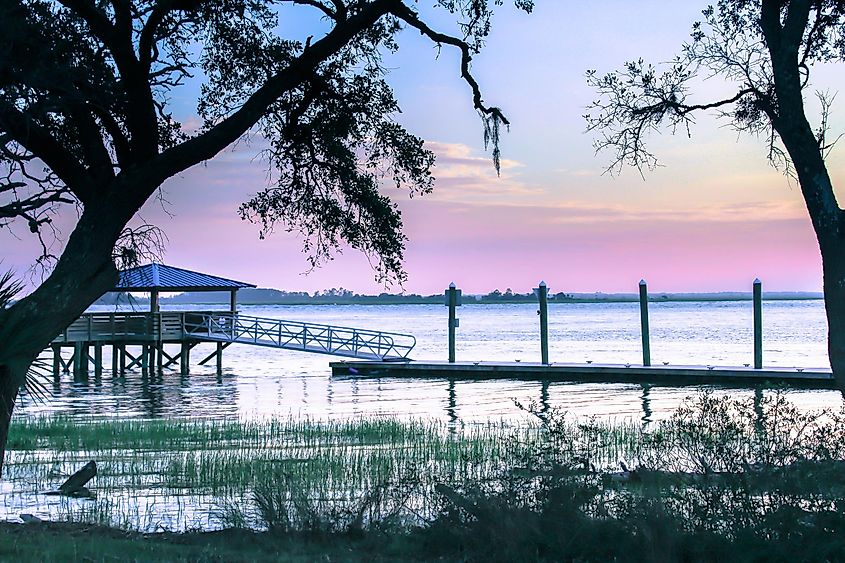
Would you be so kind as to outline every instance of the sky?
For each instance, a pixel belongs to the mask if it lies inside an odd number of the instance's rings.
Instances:
[[[553,292],[634,292],[641,278],[656,292],[748,291],[755,277],[770,291],[820,291],[821,269],[819,253],[798,185],[767,164],[764,140],[738,134],[712,116],[700,115],[691,136],[665,134],[651,137],[651,148],[663,165],[644,177],[629,169],[616,176],[604,173],[611,155],[595,154],[582,117],[594,96],[584,77],[589,68],[605,74],[636,57],[659,63],[678,53],[703,5],[693,1],[575,1],[537,0],[533,15],[504,6],[497,8],[491,36],[471,67],[488,104],[502,107],[513,125],[502,138],[503,168],[498,178],[483,145],[481,122],[472,107],[470,88],[461,80],[458,54],[444,47],[441,52],[417,33],[406,31],[399,36],[400,51],[385,58],[402,112],[397,119],[437,154],[435,193],[411,199],[393,188],[387,191],[402,210],[407,240],[405,268],[409,277],[403,287],[378,284],[367,257],[349,248],[312,272],[298,237],[281,229],[260,241],[257,227],[238,218],[237,205],[266,185],[267,174],[254,146],[243,142],[168,182],[138,215],[163,229],[168,239],[164,263],[289,291],[310,291],[342,287],[361,293],[397,292],[438,293],[453,282],[467,293],[485,293],[497,288],[526,293],[544,279]],[[19,240],[0,232],[4,266],[24,275],[34,256],[34,242],[18,229]],[[319,31],[323,24],[300,10],[283,19],[285,31],[302,38]],[[845,76],[839,68],[815,68],[810,89],[840,91]],[[187,124],[196,123],[194,86],[174,97],[175,116]],[[831,153],[828,163],[835,187],[845,181],[845,156],[841,147]],[[692,101],[730,91],[717,77],[703,83]],[[832,133],[845,131],[845,99],[833,108]],[[430,22],[451,31],[448,14],[434,13]],[[72,227],[72,213],[56,223],[66,237]],[[431,15],[425,1],[419,9]]]

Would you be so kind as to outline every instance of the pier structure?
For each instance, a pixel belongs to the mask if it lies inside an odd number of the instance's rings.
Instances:
[[[159,264],[150,264],[121,272],[119,284],[111,291],[120,292],[143,292],[151,294],[149,312],[109,312],[84,314],[64,330],[52,343],[54,377],[73,370],[74,376],[86,377],[92,366],[96,377],[104,371],[103,349],[111,346],[111,373],[117,375],[138,367],[143,374],[158,373],[172,366],[184,374],[189,374],[191,350],[201,343],[215,344],[215,350],[199,362],[200,366],[215,361],[218,374],[222,372],[223,351],[232,344],[242,344],[381,361],[406,360],[416,341],[413,336],[354,328],[240,315],[237,310],[237,290],[255,285]],[[160,311],[159,293],[184,291],[226,291],[230,293],[230,308],[226,311]],[[72,349],[70,357],[65,359],[64,349]]]
[[[111,292],[149,294],[149,312],[135,312],[86,313],[65,329],[52,343],[54,376],[72,370],[75,376],[86,376],[92,366],[95,375],[101,375],[103,368],[103,347],[111,346],[111,368],[113,375],[137,367],[144,373],[154,373],[178,363],[181,372],[189,373],[191,350],[202,341],[191,336],[191,329],[211,316],[222,322],[218,317],[234,318],[237,314],[237,293],[240,289],[256,285],[162,264],[153,263],[121,271],[118,283]],[[229,292],[230,309],[223,312],[185,311],[161,312],[160,307],[160,294],[186,292]],[[222,359],[225,346],[221,341],[212,354],[199,363],[204,364],[215,359],[218,371],[222,371]],[[65,361],[63,351],[66,347],[72,349],[71,357]]]

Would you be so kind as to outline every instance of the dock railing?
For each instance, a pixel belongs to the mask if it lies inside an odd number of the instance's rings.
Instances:
[[[417,340],[411,335],[295,321],[247,316],[225,312],[174,311],[157,313],[86,313],[71,324],[54,340],[54,344],[87,343],[132,343],[177,342],[193,340],[238,343],[374,360],[395,361],[407,360]]]
[[[214,313],[185,313],[184,322],[186,336],[204,340],[240,343],[350,357],[386,360],[407,360],[409,354],[416,344],[416,339],[411,335],[295,321],[254,317],[229,313],[218,312]]]

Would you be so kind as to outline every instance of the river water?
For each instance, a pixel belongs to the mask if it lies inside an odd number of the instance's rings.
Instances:
[[[40,400],[24,392],[17,416],[53,413],[87,416],[157,417],[180,416],[236,417],[299,416],[320,419],[378,416],[404,418],[432,418],[458,424],[525,416],[514,403],[537,403],[542,409],[557,407],[574,415],[652,420],[664,417],[697,389],[621,384],[590,384],[508,380],[486,381],[454,381],[447,379],[333,378],[329,368],[330,356],[242,345],[231,346],[224,354],[224,373],[218,377],[213,366],[198,366],[197,361],[213,350],[213,345],[200,345],[192,354],[191,375],[167,372],[161,377],[143,377],[137,372],[113,379],[107,368],[102,377],[77,382],[69,375],[47,380],[48,398]],[[660,302],[650,304],[652,363],[740,366],[752,362],[752,302]],[[641,361],[638,303],[551,303],[549,310],[550,362],[637,363]],[[414,334],[418,342],[410,357],[418,360],[446,360],[446,306],[436,305],[248,306],[240,307],[241,314]],[[458,309],[457,360],[539,361],[538,317],[535,304],[465,305]],[[827,367],[825,311],[821,300],[767,301],[763,304],[764,366]],[[838,391],[789,391],[791,399],[804,408],[839,407],[843,401]],[[753,394],[753,390],[716,391],[740,395]],[[208,310],[208,305],[178,308]],[[110,366],[108,349],[103,364]],[[91,310],[110,311],[114,308],[99,307]]]

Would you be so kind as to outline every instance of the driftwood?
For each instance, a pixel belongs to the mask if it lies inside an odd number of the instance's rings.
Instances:
[[[97,474],[97,464],[92,460],[72,475],[55,491],[50,491],[43,494],[50,495],[60,495],[78,497],[85,497],[92,496],[91,492],[84,486]]]

